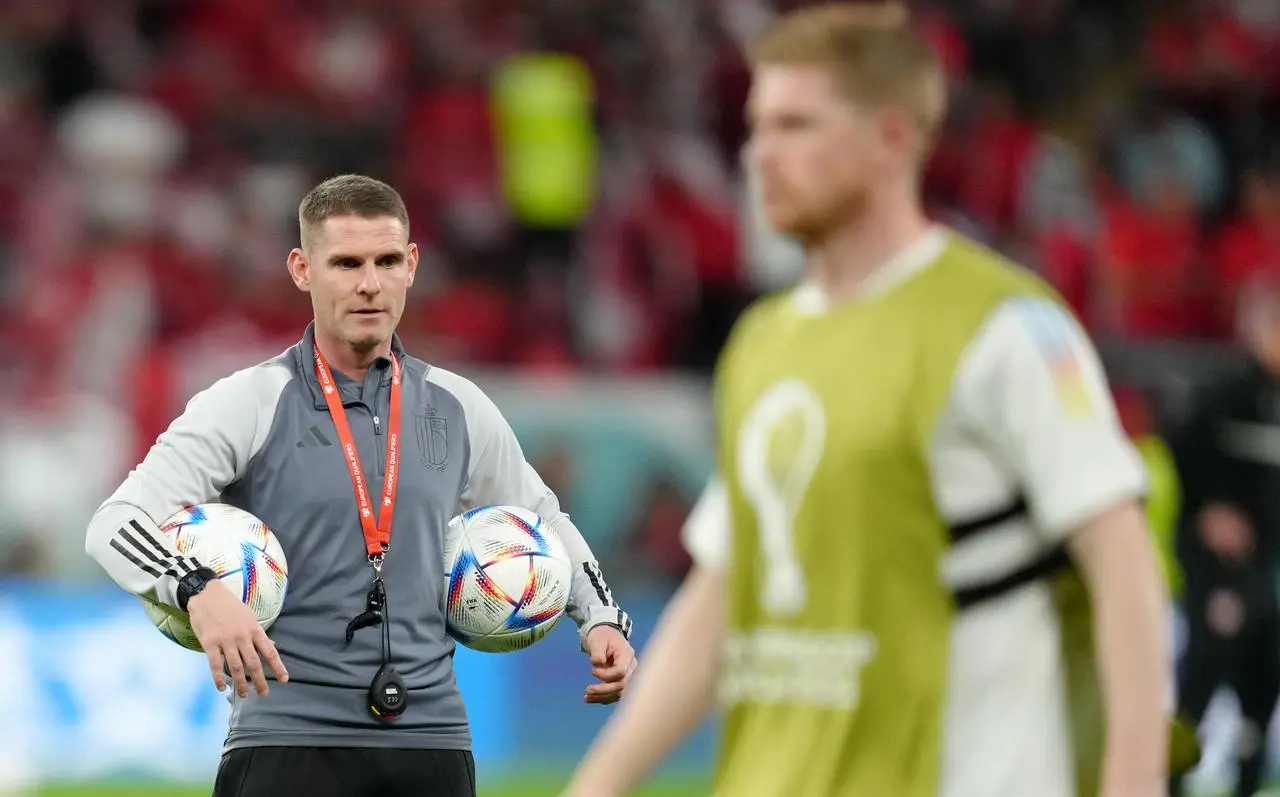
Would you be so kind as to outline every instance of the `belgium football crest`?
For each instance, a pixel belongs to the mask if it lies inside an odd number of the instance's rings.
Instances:
[[[444,470],[447,464],[448,452],[448,433],[447,420],[436,413],[434,408],[428,408],[425,414],[415,416],[416,434],[420,456],[426,467],[437,470]]]

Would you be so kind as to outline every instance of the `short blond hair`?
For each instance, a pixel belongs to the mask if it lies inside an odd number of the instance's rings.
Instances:
[[[852,102],[867,107],[900,106],[918,122],[924,148],[930,149],[946,114],[946,85],[941,63],[931,44],[910,26],[906,7],[898,2],[875,3],[835,3],[808,7],[783,15],[773,21],[748,50],[752,68],[770,65],[812,65],[830,68],[841,92]]]

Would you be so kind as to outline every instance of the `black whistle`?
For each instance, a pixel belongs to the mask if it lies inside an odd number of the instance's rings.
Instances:
[[[346,634],[345,636],[347,644],[351,643],[354,637],[355,632],[361,629],[381,624],[383,620],[381,613],[376,610],[368,610],[358,615],[350,621],[346,627]]]
[[[369,710],[371,715],[380,722],[389,723],[401,716],[407,707],[408,693],[404,680],[390,664],[383,664],[377,672],[370,685],[368,693]]]
[[[366,596],[366,610],[351,620],[346,627],[346,642],[350,645],[356,631],[372,626],[379,625],[383,622],[382,612],[386,598],[385,587],[381,579],[377,579]]]

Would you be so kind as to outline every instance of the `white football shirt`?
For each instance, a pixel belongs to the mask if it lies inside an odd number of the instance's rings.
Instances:
[[[1077,322],[1055,302],[1019,296],[996,307],[965,352],[958,367],[949,402],[939,420],[928,455],[934,499],[947,522],[958,523],[1008,507],[1021,495],[1029,512],[955,543],[944,560],[939,576],[954,591],[989,582],[1035,562],[1096,516],[1121,502],[1143,496],[1147,477],[1139,456],[1120,426],[1098,355]],[[1058,619],[1045,584],[1032,584],[958,613],[952,635],[948,714],[940,797],[1075,797],[1065,701],[1065,677],[1060,660]],[[683,541],[697,565],[714,570],[724,569],[730,551],[730,510],[722,480],[713,476],[686,522]],[[931,264],[941,250],[936,229],[889,262],[873,277],[872,290],[853,301],[891,290]],[[813,287],[801,287],[795,298],[814,313],[825,311]]]

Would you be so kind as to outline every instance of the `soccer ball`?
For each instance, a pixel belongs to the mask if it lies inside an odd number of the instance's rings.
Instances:
[[[445,537],[446,619],[447,632],[462,645],[482,652],[509,652],[526,648],[546,635],[563,615],[569,597],[572,563],[562,542],[533,512],[511,506],[489,506],[471,510],[450,521]]]
[[[195,559],[218,574],[219,578],[252,610],[264,630],[270,628],[281,612],[287,589],[287,561],[278,540],[261,520],[246,511],[226,504],[210,503],[182,509],[165,521],[160,528],[179,552]],[[167,637],[183,647],[197,651],[202,649],[185,613],[142,595],[142,605],[153,624]]]

